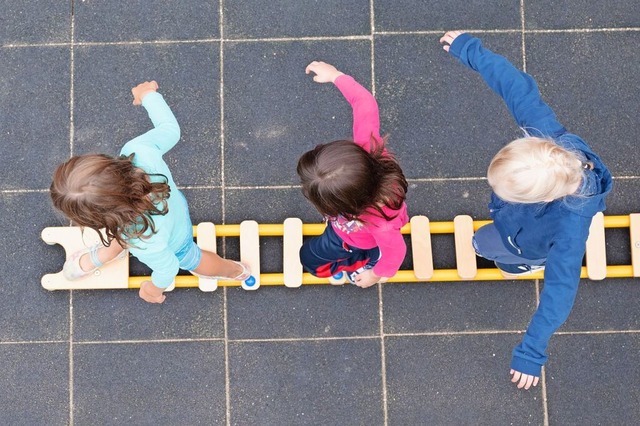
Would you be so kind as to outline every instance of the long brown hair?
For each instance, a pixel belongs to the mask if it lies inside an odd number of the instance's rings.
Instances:
[[[165,176],[164,182],[151,182],[147,173],[135,167],[132,161],[134,156],[116,158],[101,154],[89,154],[87,155],[75,156],[56,168],[50,190],[53,205],[77,225],[91,228],[97,231],[105,227],[106,240],[99,231],[102,242],[107,247],[113,239],[125,247],[128,239],[143,238],[146,231],[157,232],[152,216],[166,214],[168,210],[167,200],[170,194],[170,189]]]
[[[351,141],[341,140],[319,145],[302,155],[298,162],[297,172],[301,179],[303,193],[322,215],[333,217],[340,215],[350,220],[359,219],[366,209],[374,209],[380,216],[389,221],[397,215],[389,216],[382,209],[382,205],[398,211],[405,200],[408,187],[406,179],[398,163],[392,154],[385,152],[386,137],[381,143],[372,137],[370,152]]]

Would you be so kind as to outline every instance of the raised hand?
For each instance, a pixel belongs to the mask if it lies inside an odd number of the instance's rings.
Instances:
[[[158,85],[156,81],[147,81],[140,84],[131,89],[132,94],[134,98],[133,100],[133,104],[138,106],[142,104],[142,99],[149,93],[157,91]]]
[[[449,50],[450,46],[453,42],[459,35],[464,34],[460,31],[448,31],[441,37],[439,41],[443,44],[443,49],[448,52],[449,52]]]
[[[338,77],[344,74],[339,71],[332,65],[324,62],[318,61],[313,61],[306,67],[305,72],[307,74],[314,73],[316,74],[313,78],[314,81],[320,83],[326,83],[330,82],[333,83],[337,77]]]

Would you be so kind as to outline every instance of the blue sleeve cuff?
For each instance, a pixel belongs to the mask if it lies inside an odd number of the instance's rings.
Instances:
[[[526,374],[535,376],[540,378],[542,365],[526,359],[513,355],[510,368],[516,371]]]
[[[467,33],[463,33],[454,39],[454,40],[450,47],[449,52],[450,54],[459,59],[462,54],[463,48],[467,43],[470,40],[474,38],[471,34]]]

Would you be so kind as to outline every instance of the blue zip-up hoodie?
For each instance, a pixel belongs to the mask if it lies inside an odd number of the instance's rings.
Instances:
[[[570,196],[549,203],[527,204],[505,202],[493,193],[489,206],[492,218],[505,246],[515,254],[530,259],[546,258],[543,289],[538,307],[533,316],[521,343],[513,349],[511,368],[522,373],[539,376],[547,357],[545,353],[550,337],[566,320],[572,308],[578,287],[586,243],[592,218],[596,213],[605,209],[605,198],[612,188],[612,176],[601,160],[581,138],[568,132],[557,120],[553,111],[542,99],[535,81],[531,76],[515,68],[507,59],[484,48],[479,39],[463,33],[456,38],[450,47],[450,53],[468,67],[478,72],[493,91],[502,97],[518,125],[531,135],[551,139],[561,146],[576,152],[594,164],[593,170],[587,171],[577,196]]]

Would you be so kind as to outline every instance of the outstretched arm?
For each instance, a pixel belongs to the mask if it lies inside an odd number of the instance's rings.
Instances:
[[[556,137],[566,132],[565,128],[559,123],[553,111],[542,99],[535,80],[529,75],[517,69],[504,57],[484,48],[480,40],[468,34],[457,31],[449,31],[440,40],[444,49],[457,58],[466,66],[478,72],[493,91],[502,97],[506,105],[519,126],[526,129],[531,135]]]
[[[315,72],[314,81],[321,83],[333,82],[353,108],[353,132],[354,142],[361,146],[369,152],[371,149],[371,141],[372,137],[377,141],[382,141],[379,132],[380,124],[378,106],[376,101],[372,94],[350,76],[346,75],[339,71],[332,65],[322,62],[314,61],[307,66],[306,73]]]
[[[162,155],[169,151],[172,147],[176,145],[180,138],[180,128],[176,119],[171,110],[160,94],[156,92],[158,85],[155,81],[141,83],[132,89],[134,99],[132,104],[144,106],[155,128],[133,140],[138,144],[149,146],[154,148],[160,151]]]

